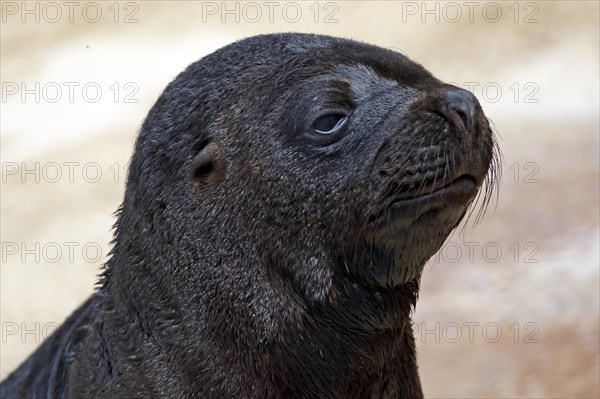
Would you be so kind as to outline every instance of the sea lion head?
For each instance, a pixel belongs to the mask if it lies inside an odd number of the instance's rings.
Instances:
[[[207,322],[207,313],[222,312],[250,327],[236,329],[241,337],[253,328],[274,335],[282,318],[294,324],[314,315],[354,329],[397,328],[407,303],[414,303],[423,266],[469,210],[487,176],[492,176],[495,153],[494,136],[478,101],[471,93],[438,80],[420,65],[394,51],[344,39],[304,34],[259,35],[231,44],[189,66],[166,88],[144,122],[131,164],[125,199],[117,226],[115,257],[106,274],[117,268],[131,281],[158,286],[163,301],[174,303],[183,318]],[[142,266],[124,268],[123,263]]]

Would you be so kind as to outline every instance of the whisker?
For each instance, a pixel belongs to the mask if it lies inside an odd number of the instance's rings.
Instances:
[[[465,225],[469,222],[474,214],[476,208],[477,212],[473,221],[472,226],[474,228],[480,223],[490,207],[493,201],[494,207],[493,212],[496,212],[499,198],[499,187],[501,182],[502,170],[506,166],[504,159],[497,137],[501,137],[496,131],[489,119],[490,123],[490,128],[494,134],[492,136],[492,157],[489,169],[482,187],[479,191],[475,199],[469,207]]]

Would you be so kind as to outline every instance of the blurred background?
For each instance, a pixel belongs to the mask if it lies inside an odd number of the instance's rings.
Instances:
[[[424,66],[440,79],[474,91],[495,128],[504,157],[500,196],[477,227],[471,221],[453,234],[425,269],[420,297],[414,317],[421,377],[427,398],[599,398],[599,3],[594,1],[472,2],[348,1],[318,2],[199,2],[181,1],[81,2],[1,2],[1,7],[1,227],[2,262],[0,275],[1,323],[0,380],[26,358],[93,290],[101,266],[106,260],[115,212],[122,198],[127,164],[138,129],[147,112],[167,83],[191,62],[234,40],[263,32],[296,31],[330,34],[359,40],[398,50]]]

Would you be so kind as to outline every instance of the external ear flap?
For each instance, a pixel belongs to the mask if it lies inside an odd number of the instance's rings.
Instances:
[[[191,168],[193,178],[197,181],[204,184],[209,183],[218,184],[224,179],[224,164],[219,146],[215,141],[206,141],[201,143],[199,151],[194,157],[192,161]]]

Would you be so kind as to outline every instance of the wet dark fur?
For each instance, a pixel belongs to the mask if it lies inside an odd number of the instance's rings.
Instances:
[[[443,94],[452,88],[400,54],[366,44],[323,36],[296,34],[256,36],[228,46],[189,66],[166,88],[144,122],[133,154],[124,201],[118,216],[113,250],[96,293],[1,386],[1,397],[104,398],[422,398],[409,315],[415,303],[423,265],[462,218],[494,161],[494,142],[488,122],[477,104],[474,132],[467,132],[459,115],[449,111]],[[407,201],[466,173],[475,181],[474,191],[420,204]],[[312,121],[327,109],[345,110],[350,116],[338,138],[319,135],[311,128]]]

